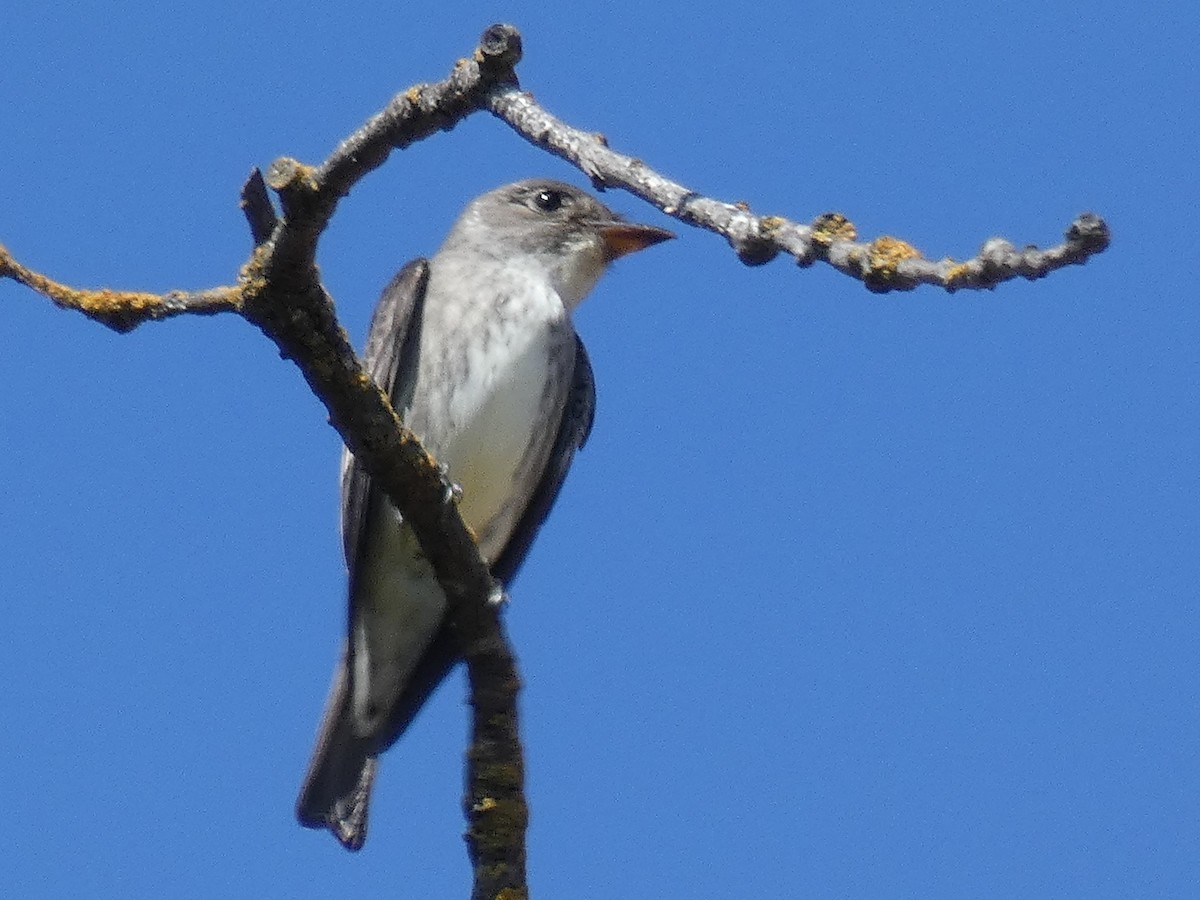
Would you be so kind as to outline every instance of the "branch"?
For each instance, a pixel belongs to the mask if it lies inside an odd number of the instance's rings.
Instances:
[[[1018,276],[1033,280],[1069,264],[1080,264],[1109,245],[1108,225],[1093,213],[1080,214],[1066,231],[1064,243],[1042,251],[1032,246],[1019,252],[1004,238],[986,240],[977,257],[960,262],[947,258],[937,261],[928,260],[910,243],[885,235],[866,243],[856,241],[856,227],[843,215],[829,212],[806,226],[776,215],[755,216],[744,203],[732,204],[705,197],[655,172],[639,159],[610,150],[603,135],[581,131],[554,117],[514,85],[502,85],[488,96],[488,109],[528,140],[577,166],[599,190],[615,186],[629,191],[680,221],[724,235],[743,263],[753,266],[768,262],[781,252],[789,254],[803,267],[820,260],[861,281],[872,291],[910,290],[924,283],[951,290],[990,288]]]
[[[414,530],[438,576],[468,666],[474,714],[466,800],[468,848],[475,871],[474,898],[525,897],[525,805],[515,702],[520,680],[493,597],[495,585],[450,497],[450,487],[439,467],[402,423],[381,389],[366,375],[339,323],[315,265],[317,243],[343,196],[392,152],[454,125],[476,110],[487,109],[532,142],[576,165],[600,188],[618,185],[681,221],[722,234],[747,265],[761,265],[783,251],[805,266],[821,259],[879,292],[931,283],[948,289],[989,288],[1014,277],[1039,278],[1067,264],[1082,263],[1109,244],[1107,225],[1095,215],[1081,215],[1068,230],[1065,243],[1045,250],[1018,250],[1002,239],[990,239],[974,259],[929,261],[906,242],[889,236],[858,243],[855,227],[841,214],[825,214],[806,226],[778,216],[756,216],[745,206],[704,197],[654,172],[640,160],[611,151],[602,136],[577,130],[550,115],[519,89],[514,69],[521,56],[521,35],[509,25],[489,27],[471,59],[459,60],[445,81],[408,88],[339,145],[325,162],[315,168],[285,157],[270,165],[265,179],[256,169],[242,189],[241,202],[255,247],[233,286],[165,294],[72,288],[27,269],[0,246],[0,275],[21,282],[61,307],[76,310],[119,332],[184,313],[236,312],[260,328],[301,371],[347,445]],[[275,213],[267,188],[276,191],[283,215]]]
[[[0,277],[14,278],[62,307],[76,310],[119,332],[185,312],[237,312],[261,329],[299,368],[347,445],[414,530],[442,585],[472,685],[473,727],[467,786],[468,847],[475,871],[474,897],[524,896],[526,805],[523,793],[524,770],[517,734],[516,700],[520,682],[494,597],[497,588],[453,502],[449,483],[435,461],[404,426],[381,389],[365,373],[335,315],[333,304],[321,283],[315,261],[318,240],[341,199],[357,181],[384,162],[391,151],[445,129],[481,107],[489,90],[517,80],[512,68],[520,58],[520,36],[510,25],[488,28],[471,60],[460,60],[446,81],[409,88],[346,140],[317,169],[287,158],[272,163],[265,179],[255,171],[242,189],[241,202],[256,246],[234,286],[196,293],[176,292],[164,294],[71,288],[29,270],[0,247]],[[284,215],[276,216],[265,187],[276,190]]]
[[[187,313],[204,315],[240,311],[241,293],[237,287],[219,287],[197,292],[173,291],[161,295],[141,292],[119,291],[108,289],[92,290],[73,288],[27,268],[15,260],[4,246],[0,244],[0,277],[8,277],[47,297],[58,307],[77,311],[120,333],[125,333],[147,320],[160,320]]]
[[[525,836],[527,816],[521,748],[517,738],[516,694],[521,684],[493,595],[496,586],[450,496],[453,492],[436,462],[403,425],[385,395],[364,372],[335,316],[332,303],[321,284],[315,263],[317,241],[341,199],[357,181],[382,164],[392,152],[453,124],[480,107],[489,90],[517,79],[512,69],[520,57],[520,36],[510,26],[494,26],[485,32],[472,60],[460,60],[446,81],[409,88],[340,145],[318,169],[290,159],[277,160],[269,169],[265,181],[279,196],[283,214],[242,272],[247,289],[243,314],[276,342],[284,356],[292,358],[329,411],[331,423],[414,530],[439,579],[468,669],[473,711],[467,780],[468,849],[475,873],[473,897],[496,897],[504,890],[525,892]],[[251,177],[242,199],[254,231],[266,230],[260,190]]]

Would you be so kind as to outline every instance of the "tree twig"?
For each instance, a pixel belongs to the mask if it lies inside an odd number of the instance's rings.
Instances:
[[[236,287],[218,287],[197,292],[173,291],[163,294],[105,289],[88,290],[71,287],[29,269],[14,259],[4,246],[0,245],[0,277],[7,277],[25,285],[48,299],[61,308],[77,311],[120,333],[128,332],[145,321],[166,319],[187,313],[203,315],[240,311],[241,291]]]
[[[501,83],[516,83],[513,67],[520,58],[520,35],[510,25],[488,28],[471,60],[460,60],[446,81],[409,88],[344,142],[317,168],[284,158],[273,163],[265,178],[254,171],[242,189],[241,200],[255,246],[235,286],[193,293],[177,291],[165,294],[71,288],[25,268],[0,247],[0,277],[14,278],[62,307],[74,309],[119,332],[182,313],[237,312],[260,328],[299,368],[347,445],[415,531],[447,597],[450,620],[460,640],[473,692],[473,732],[466,799],[468,847],[475,872],[475,898],[525,895],[525,806],[521,749],[517,740],[516,695],[519,685],[515,662],[495,602],[495,584],[453,502],[449,484],[436,462],[403,426],[384,393],[365,373],[336,317],[315,265],[317,242],[341,199],[357,181],[384,162],[390,152],[450,126],[482,106],[486,93]],[[276,215],[265,187],[275,189],[284,215]]]
[[[757,266],[785,252],[803,266],[821,259],[877,291],[906,290],[927,283],[948,289],[989,288],[1014,277],[1040,278],[1063,266],[1083,262],[1109,245],[1108,227],[1099,217],[1086,213],[1073,222],[1062,245],[1021,250],[994,237],[969,261],[928,260],[905,241],[886,236],[859,243],[854,225],[841,214],[825,214],[806,225],[702,196],[655,172],[640,160],[610,150],[602,136],[575,129],[549,114],[519,89],[514,69],[521,56],[521,37],[512,26],[495,25],[485,31],[471,59],[460,60],[445,81],[413,86],[397,96],[314,168],[287,157],[274,162],[265,177],[255,169],[241,191],[241,202],[255,247],[234,285],[195,292],[173,291],[165,294],[73,288],[27,269],[0,246],[0,276],[15,279],[64,308],[74,309],[117,331],[186,313],[236,312],[260,328],[299,368],[345,442],[412,527],[439,577],[468,666],[474,713],[466,798],[468,848],[475,871],[474,898],[525,897],[525,832],[527,817],[515,702],[519,684],[515,662],[493,598],[494,583],[452,501],[445,475],[401,422],[380,388],[366,375],[338,321],[315,265],[317,243],[343,196],[392,152],[452,126],[476,110],[487,109],[529,140],[577,166],[599,187],[623,187],[679,220],[723,235],[745,263]],[[276,191],[283,214],[277,214],[266,189]]]
[[[860,280],[872,291],[910,290],[924,283],[950,290],[989,288],[1018,276],[1036,280],[1066,265],[1082,263],[1109,245],[1109,228],[1101,218],[1088,212],[1078,216],[1066,231],[1064,243],[1044,250],[1030,247],[1020,251],[1003,238],[988,239],[976,257],[963,261],[926,259],[913,245],[889,235],[859,243],[854,225],[842,214],[828,213],[806,225],[775,215],[755,215],[745,204],[723,202],[697,193],[653,170],[641,160],[610,149],[604,136],[576,129],[550,114],[515,85],[501,84],[488,95],[488,109],[529,141],[567,160],[589,177],[597,188],[618,187],[628,190],[672,217],[725,236],[743,263],[760,266],[782,252],[790,255],[803,267],[820,260]]]

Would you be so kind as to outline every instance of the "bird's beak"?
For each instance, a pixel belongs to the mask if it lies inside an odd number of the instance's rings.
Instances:
[[[653,226],[621,222],[601,226],[600,232],[605,248],[606,261],[611,261],[623,256],[676,237],[672,232]]]

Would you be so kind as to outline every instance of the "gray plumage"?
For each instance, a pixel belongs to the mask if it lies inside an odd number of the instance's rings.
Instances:
[[[365,355],[366,370],[389,395],[407,425],[463,489],[459,507],[496,579],[510,583],[556,498],[576,450],[584,444],[592,425],[595,391],[589,360],[571,322],[571,314],[613,259],[672,236],[661,229],[624,223],[591,196],[563,183],[540,179],[500,187],[474,200],[461,215],[435,257],[408,263],[385,289],[372,319]],[[445,620],[445,598],[409,527],[348,452],[342,466],[342,532],[349,577],[349,635],[334,679],[312,761],[297,804],[298,819],[308,827],[328,827],[347,848],[358,849],[365,838],[369,797],[379,755],[401,735],[428,697],[459,659]]]

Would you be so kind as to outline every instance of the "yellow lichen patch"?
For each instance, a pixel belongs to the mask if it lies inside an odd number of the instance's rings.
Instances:
[[[832,212],[818,217],[812,223],[813,239],[817,244],[826,247],[837,241],[854,241],[857,237],[857,229],[849,219],[840,213]]]
[[[423,85],[415,85],[408,88],[404,93],[404,97],[407,101],[415,106],[419,106]],[[465,63],[465,60],[460,60],[461,63]]]
[[[0,276],[11,277],[50,300],[58,307],[78,311],[119,331],[127,331],[147,320],[158,319],[190,310],[209,312],[242,309],[243,289],[227,287],[213,289],[196,295],[176,290],[165,295],[135,291],[121,291],[104,288],[95,290],[79,289],[61,283],[21,265],[0,246]]]
[[[471,828],[478,848],[485,853],[490,854],[513,845],[526,828],[528,821],[528,810],[525,804],[518,800],[493,801],[486,824],[477,823]]]
[[[305,189],[311,192],[318,191],[318,185],[316,177],[316,167],[303,163],[297,162],[293,177],[293,183],[296,184],[302,183]]]
[[[945,278],[945,287],[952,288],[956,286],[958,282],[966,280],[970,272],[970,266],[966,263],[960,263],[951,267],[947,272]]]
[[[316,191],[318,186],[315,176],[316,171],[315,167],[303,163],[293,158],[287,157],[280,157],[272,162],[265,173],[265,180],[268,186],[278,192],[303,190],[311,193]]]
[[[75,291],[75,304],[83,312],[102,317],[110,316],[115,313],[131,312],[140,314],[162,304],[162,299],[159,295],[137,292],[120,292],[107,289],[101,289],[94,291]]]
[[[882,236],[872,241],[868,248],[868,264],[873,273],[880,275],[894,273],[898,265],[904,260],[921,257],[921,253],[916,248],[904,241],[888,236]]]
[[[242,289],[242,301],[252,301],[265,290],[267,283],[265,275],[265,267],[274,251],[274,245],[269,242],[254,248],[249,259],[240,269],[238,280]]]
[[[769,237],[776,233],[786,224],[787,220],[782,217],[770,215],[759,218],[759,234],[764,237]]]
[[[484,797],[473,805],[472,810],[477,813],[484,813],[495,809],[498,805],[495,799],[490,797]]]
[[[99,318],[109,317],[115,313],[130,312],[138,313],[162,304],[162,299],[159,295],[137,292],[120,292],[109,289],[83,290],[70,287],[31,270],[18,263],[4,250],[0,247],[0,272],[10,276],[62,307],[74,309]]]

